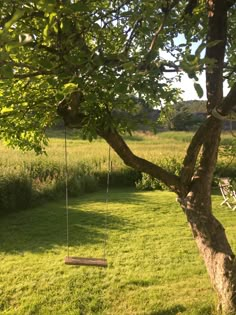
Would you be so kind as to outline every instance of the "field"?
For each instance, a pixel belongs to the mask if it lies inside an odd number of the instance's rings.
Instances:
[[[110,194],[110,202],[107,209],[105,205],[105,192],[84,195],[78,199],[70,199],[69,223],[70,255],[102,257],[104,248],[104,241],[108,234],[106,253],[109,265],[106,270],[93,267],[76,267],[64,265],[63,260],[67,253],[66,236],[66,216],[63,202],[51,203],[34,209],[11,214],[1,219],[0,226],[0,314],[16,315],[49,314],[65,315],[69,314],[136,315],[206,315],[215,314],[215,297],[203,264],[200,258],[183,214],[175,201],[175,195],[169,192],[138,192],[131,189],[113,189]],[[224,224],[232,246],[236,251],[235,213],[219,205],[222,198],[217,195],[213,197],[215,213]],[[104,228],[107,217],[107,230]]]
[[[189,142],[193,136],[193,132],[161,132],[155,135],[142,133],[137,133],[132,136],[127,136],[125,137],[129,145],[135,153],[145,158],[148,158],[155,162],[164,157],[176,156],[176,158],[184,156],[184,152],[187,147]],[[26,164],[33,161],[51,161],[57,163],[64,163],[64,137],[63,132],[50,132],[49,134],[50,140],[47,148],[47,156],[43,156],[35,157],[33,153],[23,153],[16,150],[6,149],[6,147],[2,147],[1,166],[6,162],[8,166],[22,167],[22,164]],[[69,134],[67,143],[69,160],[72,166],[79,162],[83,162],[95,164],[100,163],[102,169],[108,165],[101,163],[107,161],[108,149],[107,145],[101,138],[91,142],[85,140],[81,140],[76,132],[75,132]],[[224,133],[222,136],[222,144],[224,145],[232,143],[233,139],[232,135],[229,133]],[[112,157],[116,167],[120,167],[122,163],[120,159],[114,153]]]

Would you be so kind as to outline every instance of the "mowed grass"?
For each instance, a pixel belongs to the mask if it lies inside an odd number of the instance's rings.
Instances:
[[[178,315],[202,315],[215,314],[215,295],[211,286],[202,261],[199,255],[182,211],[175,200],[175,194],[168,192],[139,192],[129,189],[112,190],[110,194],[110,201],[107,209],[105,203],[106,195],[104,191],[85,195],[78,199],[70,199],[69,230],[71,255],[102,257],[104,248],[104,241],[108,233],[108,240],[106,249],[109,266],[106,270],[94,267],[83,267],[65,266],[63,260],[67,253],[66,238],[66,216],[64,206],[64,201],[51,203],[43,206],[1,218],[0,231],[0,314],[17,315],[37,314],[76,315],[102,314],[107,315]],[[236,213],[220,206],[221,198],[218,194],[213,197],[214,212],[224,225],[233,249],[236,250]],[[107,219],[107,229],[105,229]]]

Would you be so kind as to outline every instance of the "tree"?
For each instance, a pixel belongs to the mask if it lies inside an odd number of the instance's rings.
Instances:
[[[206,106],[204,101],[184,101],[179,103],[174,107],[173,113],[173,117],[171,120],[172,125],[172,129],[181,131],[182,130],[196,130],[200,125],[203,121],[205,118],[205,111],[201,112],[201,106],[203,102],[204,106],[204,111]]]
[[[57,111],[63,118],[67,126],[81,129],[84,135],[91,139],[99,135],[107,141],[127,165],[157,178],[177,194],[179,202],[185,214],[219,300],[219,310],[225,313],[236,314],[236,259],[228,241],[223,226],[213,215],[211,199],[211,184],[216,163],[223,121],[212,114],[216,109],[221,118],[229,113],[235,105],[236,93],[235,73],[236,65],[235,55],[236,39],[236,6],[234,0],[163,0],[159,1],[127,0],[99,1],[57,0],[17,1],[1,1],[0,48],[1,137],[5,138],[13,146],[19,146],[23,149],[33,149],[39,153],[46,142],[45,129],[57,119]],[[181,73],[185,72],[193,79],[196,90],[201,97],[202,90],[197,78],[197,72],[206,72],[207,106],[208,117],[195,133],[185,155],[180,176],[172,174],[159,166],[137,156],[131,151],[122,137],[124,132],[130,132],[134,125],[134,118],[130,124],[129,114],[135,114],[136,108],[134,100],[131,95],[141,98],[153,107],[161,103],[166,110],[179,99],[179,91],[172,87],[173,80],[181,79]],[[226,78],[231,88],[227,96],[223,99],[223,82]],[[162,57],[162,52],[167,52],[171,57],[170,61]],[[182,42],[178,41],[180,34],[186,39]],[[170,72],[175,75],[171,78],[166,74]],[[121,119],[117,112],[124,113]],[[198,46],[194,52],[194,45]]]

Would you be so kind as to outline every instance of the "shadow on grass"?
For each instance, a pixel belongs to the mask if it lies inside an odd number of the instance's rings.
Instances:
[[[147,315],[179,315],[183,313],[186,314],[187,309],[189,312],[190,310],[189,314],[194,315],[211,315],[216,314],[214,308],[215,307],[207,306],[201,306],[192,310],[188,309],[182,305],[175,305],[175,306],[165,309],[151,312]]]
[[[1,218],[0,225],[0,253],[22,253],[29,251],[34,253],[46,251],[61,246],[67,246],[67,230],[66,225],[67,217],[63,203],[56,202],[32,209],[10,214],[8,216]],[[106,205],[104,196],[101,192],[87,195],[78,199],[70,200],[69,215],[69,244],[71,247],[89,244],[97,247],[102,248],[105,239],[110,230],[116,230],[129,231],[135,228],[135,224],[127,218],[121,218],[119,215],[123,210],[126,204],[138,205],[143,204],[144,206],[147,199],[142,195],[132,189],[125,192],[118,190],[111,194],[110,198],[113,205],[120,205],[120,210],[116,207],[117,215],[112,214],[106,210]],[[157,205],[155,201],[148,211],[160,211],[162,205]],[[170,203],[173,201],[167,201],[162,201],[166,203]],[[106,227],[106,219],[107,221],[107,230]]]
[[[174,306],[170,308],[163,310],[154,311],[148,314],[149,315],[173,315],[180,314],[185,311],[186,311],[186,308],[181,305],[177,305],[175,306]]]
[[[34,252],[43,252],[58,246],[67,246],[67,231],[65,207],[58,203],[50,203],[41,207],[12,214],[1,219],[0,226],[0,252],[5,253],[19,253],[27,251]],[[82,210],[83,204],[81,207],[71,205],[69,212],[69,243],[71,247],[89,244],[97,245],[102,248],[105,238],[111,229],[121,229],[124,222],[117,216],[105,213],[105,209],[100,212]],[[106,229],[106,221],[107,219],[108,229]]]
[[[154,281],[146,280],[131,280],[133,281],[129,281],[127,285],[132,286],[145,287],[149,287],[153,285],[154,283]]]

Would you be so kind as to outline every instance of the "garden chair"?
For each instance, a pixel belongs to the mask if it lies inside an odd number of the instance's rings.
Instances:
[[[220,191],[221,191],[223,199],[224,199],[222,203],[220,204],[222,205],[226,204],[229,208],[233,210],[233,211],[236,210],[236,193],[231,184],[229,178],[221,178],[219,182]]]

